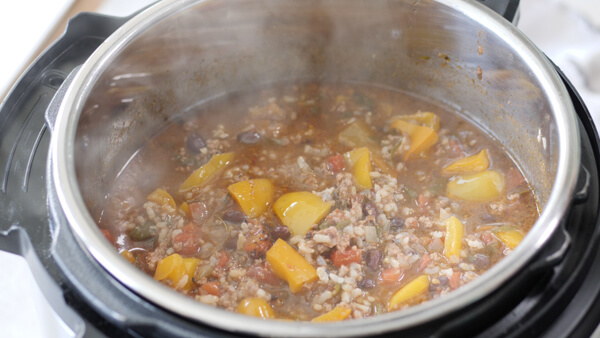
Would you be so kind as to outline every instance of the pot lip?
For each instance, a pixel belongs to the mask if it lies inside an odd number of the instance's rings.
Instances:
[[[538,252],[556,230],[569,206],[577,179],[580,160],[580,144],[575,112],[566,88],[550,62],[520,31],[486,7],[475,2],[447,0],[434,0],[442,5],[453,9],[477,22],[486,22],[486,27],[496,32],[504,40],[510,41],[520,53],[549,95],[550,104],[557,112],[556,128],[559,135],[559,160],[554,186],[562,189],[553,189],[540,217],[523,241],[512,253],[475,280],[447,295],[410,308],[406,310],[342,323],[314,324],[302,322],[271,321],[267,330],[262,320],[229,312],[202,304],[161,285],[123,259],[105,239],[88,211],[78,187],[73,156],[77,122],[86,99],[99,75],[122,49],[139,34],[169,15],[197,3],[209,3],[210,0],[165,0],[157,3],[131,19],[106,40],[81,67],[67,91],[60,107],[51,141],[52,173],[61,206],[70,226],[83,250],[87,252],[116,279],[142,297],[159,306],[184,317],[225,330],[273,336],[354,336],[399,330],[432,320],[469,305],[489,294],[523,268]]]

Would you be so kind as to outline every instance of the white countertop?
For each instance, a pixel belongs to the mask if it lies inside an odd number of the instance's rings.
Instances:
[[[586,103],[596,122],[600,120],[600,0],[521,0],[521,19],[518,27],[563,70],[576,87]],[[75,0],[29,0],[27,1],[4,1],[0,4],[0,43],[4,48],[0,70],[0,96],[9,88]],[[37,287],[23,258],[15,255],[0,252],[0,270],[3,276],[0,281],[0,337],[69,337],[73,334],[64,329]],[[105,0],[99,2],[94,11],[106,14],[124,16],[153,2],[149,0]]]

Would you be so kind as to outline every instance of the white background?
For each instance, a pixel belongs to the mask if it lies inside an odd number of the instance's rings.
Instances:
[[[598,125],[600,121],[600,0],[521,0],[521,18],[518,27],[563,70],[579,91]],[[6,92],[34,55],[53,29],[75,0],[36,0],[14,1],[3,0],[0,4],[0,44],[3,48],[0,58],[0,95]],[[38,289],[23,258],[0,251],[0,337],[67,337],[72,335],[62,327]],[[124,16],[154,1],[148,0],[104,0],[96,10],[106,14]]]

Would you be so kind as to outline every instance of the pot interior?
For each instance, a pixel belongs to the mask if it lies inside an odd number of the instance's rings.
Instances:
[[[548,200],[556,174],[558,157],[558,137],[554,112],[542,81],[530,67],[531,60],[523,59],[517,45],[510,45],[490,27],[486,27],[453,8],[430,1],[407,1],[343,2],[335,1],[283,2],[224,1],[200,3],[175,13],[144,31],[117,54],[100,76],[87,100],[77,127],[76,160],[79,183],[86,201],[98,213],[111,182],[130,157],[164,126],[165,122],[210,99],[231,92],[277,83],[294,83],[300,81],[358,82],[409,92],[451,106],[502,143],[521,167],[536,193],[542,208]]]
[[[562,88],[547,62],[510,24],[480,5],[455,1],[355,1],[341,0],[319,1],[242,1],[224,0],[220,1],[167,1],[157,5],[123,27],[96,56],[94,64],[86,64],[83,69],[82,103],[74,123],[73,156],[77,187],[93,219],[97,219],[102,211],[112,182],[136,152],[171,121],[209,100],[233,92],[275,84],[291,84],[303,82],[363,83],[411,93],[452,107],[502,144],[520,167],[536,194],[540,208],[544,209],[550,200],[561,166],[577,166],[577,162],[566,164],[561,150],[565,143],[578,148],[577,134],[565,135],[564,130],[573,130],[573,120],[564,115],[569,112],[568,103],[561,101]],[[565,191],[568,199],[573,186],[567,186]]]

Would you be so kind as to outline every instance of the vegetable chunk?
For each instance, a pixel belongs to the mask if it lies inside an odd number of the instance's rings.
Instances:
[[[442,170],[442,175],[464,174],[468,174],[480,172],[488,169],[490,163],[488,158],[487,149],[483,149],[477,154],[462,158],[458,159],[451,163]]]
[[[274,203],[273,208],[275,212],[282,222],[285,225],[290,229],[293,235],[305,235],[310,229],[314,225],[321,221],[329,212],[331,208],[330,204],[325,202],[317,195],[310,192],[292,192],[282,196]]]
[[[273,270],[278,277],[288,282],[289,287],[292,292],[295,293],[299,292],[304,284],[317,280],[318,276],[315,268],[302,257],[297,251],[284,241],[279,238],[267,252],[266,256],[266,260],[270,263]]]
[[[195,258],[183,258],[178,254],[173,254],[163,259],[158,262],[154,276],[154,279],[159,281],[166,280],[171,280],[171,286],[176,289],[188,291],[192,288],[193,284],[192,278],[198,265],[199,260]]]
[[[372,132],[366,124],[360,120],[357,120],[350,124],[338,134],[338,141],[342,144],[350,148],[367,147],[370,151],[370,157],[374,164],[382,171],[387,174],[394,176],[398,173],[384,160],[380,153],[381,151],[379,144],[373,140]]]
[[[461,221],[454,216],[453,216],[445,221],[446,227],[445,248],[444,253],[447,258],[454,256],[460,258],[460,252],[462,248],[462,242],[464,234],[464,226]]]
[[[362,251],[357,249],[348,249],[344,251],[336,250],[331,254],[331,258],[332,262],[336,267],[340,267],[344,265],[349,265],[353,263],[360,263],[362,260]]]
[[[266,179],[257,179],[238,182],[229,186],[228,190],[233,197],[240,206],[247,217],[253,218],[259,216],[265,212],[272,201],[274,193],[274,187],[270,180]]]
[[[513,249],[517,247],[519,243],[523,240],[524,237],[522,233],[516,230],[510,230],[506,231],[499,231],[495,233],[496,237],[502,241],[505,245],[511,249]]]
[[[167,212],[176,210],[176,203],[172,196],[165,190],[158,188],[147,197],[148,200],[156,203],[162,206],[163,210]]]
[[[421,275],[410,282],[397,291],[391,298],[388,304],[388,311],[396,310],[400,304],[413,298],[419,295],[428,289],[429,285],[429,279],[427,275]]]
[[[349,317],[351,313],[351,309],[341,306],[336,306],[335,308],[328,312],[312,319],[311,321],[314,322],[325,322],[340,321],[345,319]]]
[[[404,154],[404,161],[420,156],[435,144],[438,140],[438,134],[434,129],[407,122],[401,119],[397,119],[391,123],[391,127],[392,127],[408,135],[410,142],[410,147]]]
[[[275,313],[273,309],[266,300],[258,297],[248,297],[250,298],[245,298],[238,304],[237,311],[238,313],[258,317],[264,319],[272,319],[276,318]]]
[[[435,114],[430,112],[420,112],[410,115],[403,115],[397,116],[394,120],[398,119],[414,124],[433,129],[435,132],[439,131],[440,125],[440,121],[439,117]]]
[[[484,202],[492,200],[498,197],[504,190],[504,178],[499,172],[492,170],[488,170],[480,173],[467,175],[457,176],[447,184],[447,192],[449,197],[453,198],[457,198],[469,201],[480,202]]]
[[[234,153],[230,152],[231,153],[226,153],[215,155],[205,164],[193,172],[183,183],[179,188],[179,191],[182,193],[203,185],[215,177],[233,160]]]
[[[362,147],[343,154],[352,169],[352,173],[355,180],[359,187],[363,189],[372,189],[372,183],[370,173],[372,171],[370,155],[370,150],[366,147]]]

